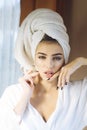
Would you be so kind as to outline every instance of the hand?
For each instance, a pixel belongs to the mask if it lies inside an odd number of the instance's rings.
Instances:
[[[21,85],[23,89],[24,94],[29,95],[30,98],[32,94],[35,86],[36,83],[37,85],[39,73],[36,71],[30,70],[32,71],[27,72],[23,77],[19,78],[19,82]]]
[[[50,78],[51,81],[57,77],[58,77],[58,82],[57,87],[59,87],[63,88],[63,86],[67,84],[70,80],[70,76],[79,68],[83,65],[87,65],[87,59],[82,57],[80,57],[74,60],[68,64],[64,66]]]
[[[74,60],[68,64],[61,68],[58,80],[58,87],[62,87],[67,84],[70,80],[70,76],[79,68],[83,65],[87,64],[86,63],[85,58],[80,57]]]

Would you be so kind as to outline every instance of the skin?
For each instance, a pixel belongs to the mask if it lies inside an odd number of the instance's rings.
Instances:
[[[37,46],[35,56],[35,69],[38,71],[33,71],[33,70],[28,72],[22,77],[19,80],[20,83],[23,89],[23,93],[21,98],[14,110],[16,114],[23,114],[29,102],[35,107],[45,121],[47,121],[55,109],[57,100],[58,98],[58,92],[56,89],[57,85],[59,87],[64,87],[67,81],[68,83],[71,75],[79,68],[84,65],[87,65],[87,58],[80,57],[75,59],[75,60],[66,65],[64,65],[64,58],[63,51],[61,47],[58,43],[54,42],[42,42]],[[49,81],[48,78],[49,75],[44,74],[44,72],[48,72],[48,71],[52,71],[54,74],[50,76]],[[52,102],[49,102],[50,101]]]
[[[47,83],[45,84],[50,83],[46,80],[49,79],[53,76],[53,75],[50,77],[46,77],[48,76],[43,73],[45,72],[49,72],[47,71],[53,72],[53,74],[57,73],[63,65],[64,63],[64,58],[63,51],[60,45],[59,44],[54,42],[55,43],[51,42],[53,43],[47,42],[41,42],[38,46],[36,50],[35,61],[35,67],[38,72],[39,72],[40,76],[44,83],[45,82]],[[54,80],[54,83],[56,79],[57,80],[58,75],[57,75]],[[52,82],[51,83],[52,85]]]

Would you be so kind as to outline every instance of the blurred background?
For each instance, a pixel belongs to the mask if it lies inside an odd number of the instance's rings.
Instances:
[[[37,8],[49,8],[54,10],[61,14],[62,18],[63,17],[65,24],[67,28],[68,33],[70,37],[71,52],[69,61],[71,61],[77,57],[84,56],[82,57],[87,57],[87,0],[10,0],[10,3],[9,0],[0,0],[0,97],[7,86],[18,82],[18,78],[22,75],[21,70],[19,64],[15,61],[14,56],[14,50],[16,39],[17,33],[20,25],[25,17],[32,11]],[[77,71],[71,76],[71,80],[77,80],[81,79],[85,76],[87,76],[87,66],[83,66],[80,70]]]

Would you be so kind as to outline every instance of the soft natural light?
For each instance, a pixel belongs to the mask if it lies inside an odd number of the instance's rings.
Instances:
[[[19,26],[20,18],[20,0],[0,0],[0,95],[1,95],[5,88],[9,85],[17,81],[18,76],[19,74],[19,70],[18,65],[15,61],[14,56],[14,48],[17,34]]]

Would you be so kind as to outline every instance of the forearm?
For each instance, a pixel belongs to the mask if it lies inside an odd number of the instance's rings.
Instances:
[[[81,66],[87,65],[87,58],[81,57],[80,57],[76,59],[78,61],[78,65]]]
[[[58,85],[59,87],[64,86],[67,81],[67,84],[70,80],[70,76],[77,70],[81,67],[85,65],[87,65],[87,58],[81,57],[79,57],[77,58],[68,64],[62,67],[61,71],[60,72],[58,79]]]
[[[84,58],[83,56],[83,65],[87,65],[87,58]]]
[[[15,108],[14,109],[15,113],[18,115],[22,115],[26,109],[29,101],[30,97],[29,95],[23,94],[21,99],[20,100],[17,104]]]
[[[34,72],[32,73],[30,74],[32,75],[27,74],[20,78],[19,77],[19,81],[21,85],[21,86],[23,89],[23,93],[21,98],[20,101],[19,101],[14,109],[15,113],[19,115],[22,115],[25,111],[31,97],[34,89],[34,86],[32,78],[32,77],[36,78],[34,77],[38,75],[38,72]]]
[[[71,62],[68,66],[72,68],[71,70],[71,74],[81,67],[87,65],[87,58],[81,57],[79,57],[77,58]]]

